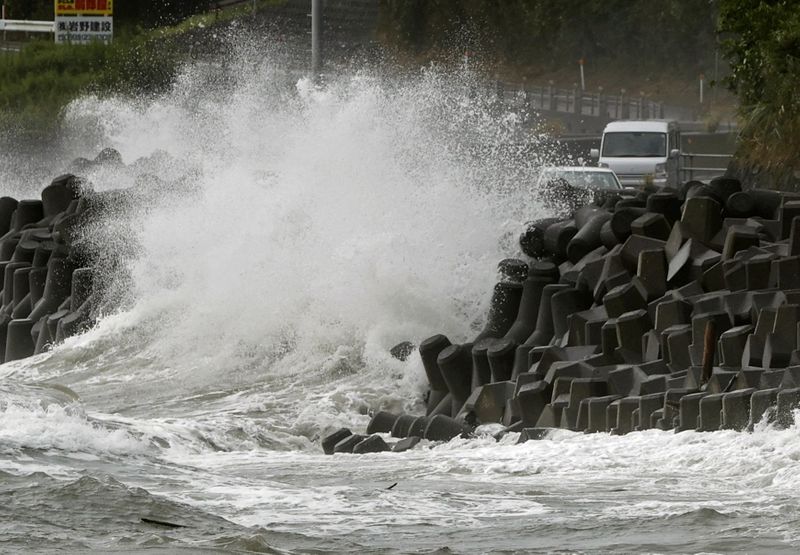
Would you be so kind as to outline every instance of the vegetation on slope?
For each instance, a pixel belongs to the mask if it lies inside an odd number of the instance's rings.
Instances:
[[[743,125],[740,152],[746,161],[774,171],[782,170],[786,175],[800,170],[800,57],[800,11],[795,0],[783,0],[767,2],[759,0],[720,0],[719,26],[724,52],[730,63],[730,72],[727,83],[740,99],[740,114]]]

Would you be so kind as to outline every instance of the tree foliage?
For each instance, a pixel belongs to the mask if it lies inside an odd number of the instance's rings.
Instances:
[[[694,75],[714,60],[716,5],[708,0],[520,0],[384,0],[384,29],[401,44],[417,53],[455,50],[459,48],[475,49],[501,60],[550,68],[572,63],[581,58],[620,62],[636,68],[657,67],[684,70]]]
[[[795,0],[764,1],[760,0],[720,0],[719,29],[721,34],[723,51],[730,63],[730,74],[727,80],[729,87],[740,97],[740,112],[744,125],[742,136],[743,151],[751,161],[768,167],[800,170],[800,45],[800,10]]]

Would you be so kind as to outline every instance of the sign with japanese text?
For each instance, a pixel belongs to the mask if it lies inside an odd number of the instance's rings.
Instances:
[[[55,43],[84,44],[94,42],[111,43],[113,38],[113,0],[55,0]]]
[[[73,16],[61,17],[57,16],[55,22],[55,37],[56,43],[86,44],[93,42],[102,42],[108,44],[112,42],[113,36],[113,17],[77,17]]]
[[[109,16],[113,15],[113,0],[55,0],[55,13],[56,17],[63,15],[70,15],[74,16],[78,15],[87,16]]]

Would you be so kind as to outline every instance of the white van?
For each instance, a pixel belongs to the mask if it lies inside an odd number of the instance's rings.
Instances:
[[[646,120],[644,121],[617,121],[609,123],[604,130],[599,151],[595,149],[591,149],[591,157],[598,159],[598,166],[613,169],[624,187],[635,187],[649,182],[660,187],[669,186],[675,188],[678,184],[678,170],[680,137],[677,125],[673,122],[661,120]]]

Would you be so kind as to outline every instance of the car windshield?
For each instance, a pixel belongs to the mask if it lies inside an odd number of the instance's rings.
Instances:
[[[620,186],[614,176],[611,172],[568,170],[551,170],[546,173],[544,181],[549,182],[556,180],[562,179],[571,185],[578,188],[596,190],[619,190]]]
[[[602,155],[605,157],[664,157],[667,153],[667,137],[665,133],[651,132],[613,132],[604,134],[603,143],[603,150]]]

